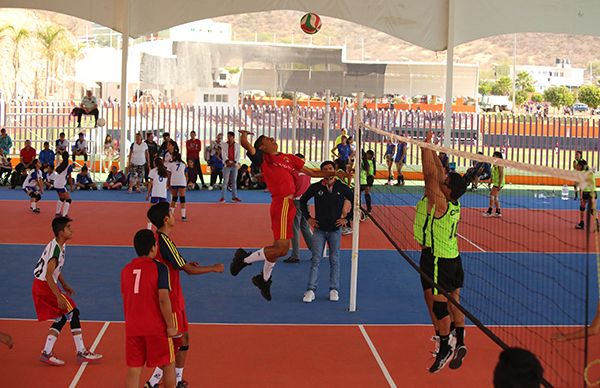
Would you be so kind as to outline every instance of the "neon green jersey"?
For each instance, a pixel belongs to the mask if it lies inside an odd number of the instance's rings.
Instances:
[[[596,188],[596,180],[594,175],[593,172],[590,172],[589,167],[585,170],[585,171],[591,174],[589,176],[587,179],[586,186],[583,190],[585,192],[595,192]]]
[[[431,247],[431,216],[435,211],[435,206],[432,207],[431,212],[432,213],[428,212],[428,200],[425,196],[420,200],[419,200],[416,206],[416,212],[413,226],[414,238],[421,246],[426,247]]]
[[[360,184],[363,185],[367,185],[367,176],[374,176],[375,172],[375,168],[374,161],[372,160],[367,160],[368,167],[368,171],[367,171],[363,168],[361,168],[360,175]]]
[[[460,201],[455,204],[449,201],[447,210],[443,216],[439,218],[433,217],[432,224],[432,245],[433,255],[436,257],[451,259],[455,258],[459,256],[457,233],[457,229],[460,218]]]
[[[492,167],[491,176],[491,180],[492,186],[503,187],[505,184],[505,174],[502,174],[502,178],[500,181],[500,176],[499,167],[495,165]]]

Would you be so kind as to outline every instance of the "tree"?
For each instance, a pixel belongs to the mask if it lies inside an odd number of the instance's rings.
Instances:
[[[479,87],[479,94],[483,95],[487,95],[491,94],[493,84],[491,81],[485,80],[480,80]]]
[[[534,103],[539,103],[543,102],[544,98],[542,94],[538,93],[533,93],[531,96],[531,101],[536,102]]]
[[[504,95],[506,96],[511,95],[512,91],[512,81],[509,77],[505,76],[499,79],[494,83],[492,87],[491,94],[496,95]]]
[[[558,108],[564,106],[571,106],[575,101],[575,97],[566,86],[552,86],[545,90],[543,96],[545,101],[549,102],[553,107]]]
[[[532,76],[527,72],[523,71],[518,73],[516,77],[515,84],[517,91],[523,91],[527,93],[535,93],[534,81]]]
[[[13,47],[12,58],[12,62],[14,78],[13,98],[16,98],[19,81],[19,74],[21,66],[21,62],[20,58],[21,50],[26,41],[30,35],[30,31],[26,29],[22,28],[18,29],[11,25],[7,25],[0,27],[0,33],[5,33],[3,32],[8,31],[11,33],[7,34],[10,38]]]
[[[587,104],[589,107],[594,109],[600,106],[600,87],[593,85],[583,85],[579,90],[578,98],[580,102]]]
[[[523,90],[518,90],[516,93],[515,98],[515,102],[517,106],[520,106],[526,102],[529,98],[529,93]]]
[[[44,93],[47,98],[48,92],[48,80],[51,76],[51,68],[57,55],[64,28],[54,24],[48,24],[38,30],[36,35],[42,46],[43,50],[43,54],[46,60],[46,78],[44,90]]]

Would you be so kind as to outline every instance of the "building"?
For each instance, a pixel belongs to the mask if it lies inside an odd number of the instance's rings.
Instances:
[[[517,74],[521,72],[526,72],[530,74],[534,81],[534,85],[536,92],[543,93],[548,87],[555,86],[565,86],[569,88],[578,88],[584,84],[584,68],[574,68],[572,67],[569,59],[556,58],[554,66],[545,66],[517,65],[516,70]]]

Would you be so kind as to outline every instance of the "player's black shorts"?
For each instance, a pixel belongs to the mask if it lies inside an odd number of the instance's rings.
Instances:
[[[586,201],[592,198],[591,194],[593,193],[593,198],[595,199],[597,198],[597,194],[594,190],[594,192],[590,192],[583,191],[582,194],[582,200]]]
[[[448,292],[452,292],[455,290],[463,287],[464,279],[464,273],[460,255],[453,259],[443,258],[438,258],[434,257],[433,268],[433,274],[434,272],[433,280],[443,289]],[[434,295],[438,293],[437,289],[433,289]]]
[[[432,253],[431,248],[424,248],[421,252],[419,263],[420,270],[431,279],[435,278],[434,277],[434,258]],[[433,285],[422,276],[420,278],[423,290],[432,289]]]

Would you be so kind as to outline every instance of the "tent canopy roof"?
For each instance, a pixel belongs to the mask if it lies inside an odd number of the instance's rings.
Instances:
[[[600,0],[452,0],[343,0],[333,1],[311,0],[256,0],[252,1],[192,0],[81,0],[74,2],[70,0],[0,0],[0,7],[38,9],[62,13],[98,23],[120,32],[125,31],[126,15],[129,15],[130,36],[136,37],[196,20],[228,15],[277,10],[313,11],[321,15],[349,21],[375,29],[425,48],[437,51],[445,50],[449,41],[457,45],[481,38],[513,32],[544,32],[589,35],[600,35]],[[453,39],[448,39],[448,25],[453,26]]]

